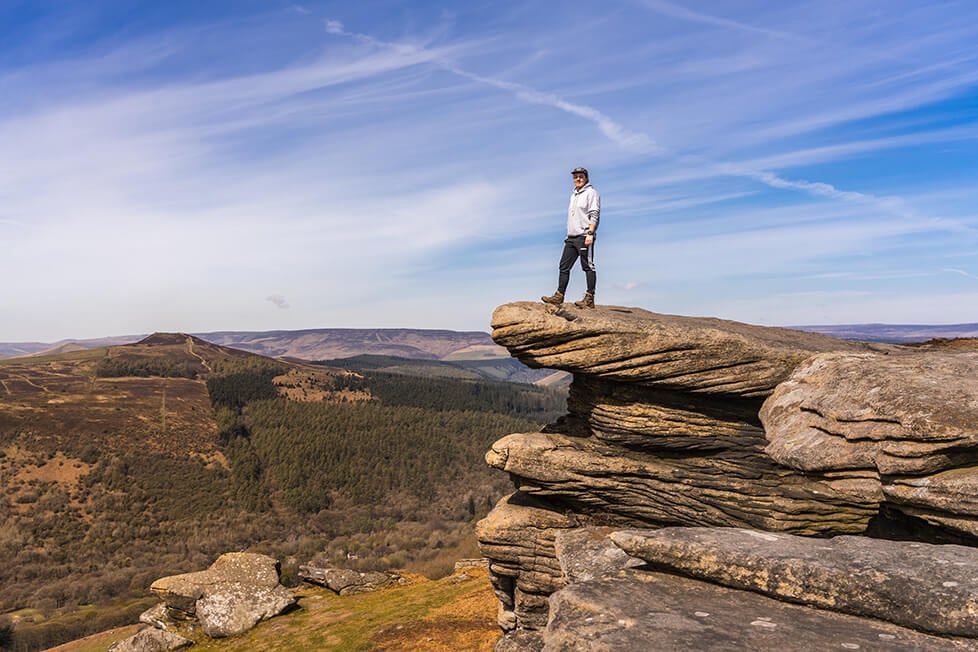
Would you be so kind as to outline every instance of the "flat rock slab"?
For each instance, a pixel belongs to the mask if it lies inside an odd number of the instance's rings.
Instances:
[[[657,530],[627,530],[613,533],[610,538],[630,555],[646,560],[653,567],[735,588],[759,592],[775,598],[855,615],[871,617],[906,627],[951,636],[978,637],[978,549],[955,545],[938,545],[847,536],[818,539],[731,528],[666,528]]]
[[[593,436],[605,444],[653,454],[700,451],[742,450],[746,447],[764,447],[767,441],[758,413],[761,406],[761,399],[730,398],[665,390],[640,385],[602,380],[579,374],[574,379],[569,390],[567,403],[569,424],[568,433],[577,436]]]
[[[308,582],[326,587],[340,595],[349,595],[374,591],[386,588],[402,581],[401,575],[376,571],[360,572],[356,570],[322,567],[312,564],[299,566],[299,577]]]
[[[974,641],[951,640],[921,633],[891,624],[782,602],[754,593],[723,587],[678,576],[630,569],[613,576],[568,586],[551,596],[551,617],[543,636],[545,652],[685,652],[693,650],[716,652],[815,650],[959,651],[975,649]]]
[[[818,334],[787,329],[756,326],[726,320],[658,314],[635,308],[604,306],[591,310],[552,306],[540,303],[519,302],[500,305],[492,316],[492,338],[530,367],[555,369],[592,375],[610,380],[638,383],[707,394],[725,394],[754,397],[767,395],[805,359],[817,353],[832,351],[858,351],[887,346],[848,342]]]
[[[765,402],[760,413],[769,443],[766,450],[777,462],[802,471],[853,469],[874,469],[887,476],[930,473],[972,463],[978,458],[978,352],[903,351],[889,355],[870,353],[830,353],[818,355],[803,363]]]

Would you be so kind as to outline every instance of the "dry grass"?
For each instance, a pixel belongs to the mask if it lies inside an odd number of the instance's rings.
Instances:
[[[390,650],[423,650],[433,652],[490,652],[501,634],[495,622],[496,600],[489,584],[486,568],[468,568],[436,582],[409,574],[410,584],[361,595],[337,596],[325,588],[304,587],[296,591],[299,609],[260,624],[245,634],[225,639],[210,639],[199,635],[192,650],[228,652],[316,652],[330,650],[355,651]],[[54,648],[58,652],[92,652],[105,649],[112,642],[130,635],[136,631],[121,628]]]

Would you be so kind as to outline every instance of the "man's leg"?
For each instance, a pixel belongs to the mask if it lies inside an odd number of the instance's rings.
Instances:
[[[580,253],[581,266],[585,273],[586,278],[587,290],[584,298],[580,301],[575,302],[575,306],[582,308],[594,308],[594,296],[596,285],[596,272],[594,262],[594,241],[589,245],[581,244]]]
[[[587,292],[593,295],[596,287],[596,270],[594,262],[594,251],[595,243],[592,239],[592,244],[582,247],[580,256],[582,269],[585,271]]]
[[[564,294],[568,285],[570,276],[570,272],[579,255],[578,246],[578,242],[569,238],[565,240],[563,252],[559,265],[558,292]]]
[[[577,244],[573,242],[568,238],[565,242],[559,265],[558,287],[555,293],[551,296],[547,296],[541,297],[542,301],[550,304],[559,305],[563,303],[564,297],[569,280],[570,272],[578,256],[578,251]]]

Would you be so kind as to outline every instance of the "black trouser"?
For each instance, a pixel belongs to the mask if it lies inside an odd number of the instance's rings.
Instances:
[[[596,273],[593,259],[594,251],[594,241],[589,245],[585,245],[585,235],[578,236],[567,236],[559,265],[558,291],[563,294],[566,290],[570,276],[570,271],[577,259],[580,258],[581,266],[586,275],[587,291],[593,294],[596,286]]]

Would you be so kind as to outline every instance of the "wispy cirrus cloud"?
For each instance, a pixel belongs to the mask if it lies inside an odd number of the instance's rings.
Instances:
[[[851,317],[909,315],[920,296],[977,298],[969,265],[978,249],[974,141],[978,6],[894,1],[885,5],[858,1],[843,12],[830,3],[807,1],[769,6],[669,0],[621,3],[588,21],[594,6],[573,1],[562,12],[540,2],[506,6],[414,4],[395,16],[369,3],[284,5],[277,10],[206,4],[193,16],[138,11],[127,30],[111,28],[115,0],[104,5],[36,7],[40,17],[29,26],[0,20],[6,55],[0,63],[0,176],[1,275],[21,280],[6,287],[0,311],[0,340],[100,336],[116,332],[384,325],[483,328],[494,304],[551,291],[571,168],[584,163],[602,194],[605,213],[599,251],[601,301],[775,323],[840,322]],[[921,321],[939,321],[961,313],[953,302],[935,299]],[[258,298],[280,296],[290,309],[274,310]]]

